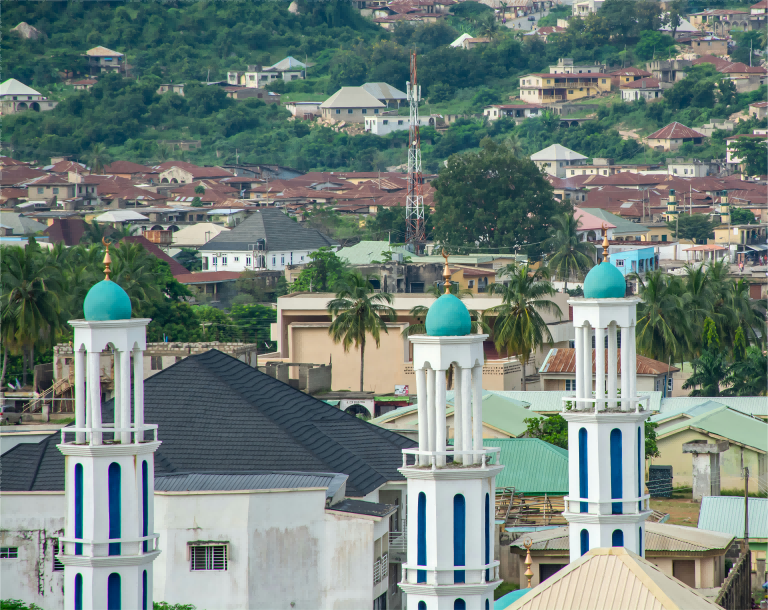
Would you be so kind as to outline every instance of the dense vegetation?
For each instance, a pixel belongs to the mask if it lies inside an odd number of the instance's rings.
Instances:
[[[603,61],[614,67],[641,62],[670,49],[671,38],[656,31],[662,18],[658,2],[607,0],[598,14],[572,21],[566,33],[545,44],[535,37],[522,37],[495,22],[487,6],[464,2],[448,20],[430,25],[402,25],[389,33],[361,16],[344,0],[320,3],[299,3],[300,15],[289,14],[286,3],[219,3],[199,2],[139,3],[105,2],[86,6],[79,2],[20,2],[4,7],[2,48],[7,74],[39,88],[61,102],[53,112],[16,114],[4,119],[3,142],[16,156],[44,161],[51,155],[70,154],[87,161],[94,147],[103,144],[111,157],[147,163],[163,161],[172,155],[161,142],[176,139],[201,139],[201,150],[183,154],[188,161],[211,164],[235,161],[278,163],[303,169],[379,170],[405,162],[406,134],[353,136],[301,122],[288,122],[285,108],[253,99],[238,102],[228,99],[218,87],[199,83],[225,79],[226,71],[260,63],[266,65],[290,55],[310,62],[307,79],[270,86],[290,99],[308,99],[328,95],[342,86],[382,80],[402,89],[408,77],[409,51],[417,50],[425,112],[479,114],[487,104],[502,102],[516,94],[520,75],[544,69],[565,55],[579,62]],[[645,134],[675,120],[694,127],[728,115],[765,96],[765,90],[737,96],[710,67],[702,66],[655,104],[623,104],[610,97],[591,101],[602,105],[595,120],[577,128],[558,129],[555,116],[531,120],[517,127],[507,120],[489,125],[474,118],[456,122],[447,131],[422,130],[424,167],[434,173],[451,154],[477,148],[481,140],[516,138],[520,152],[526,155],[556,142],[590,156],[612,157],[621,161],[662,161],[664,153],[645,151],[638,141],[622,139],[617,130],[631,124]],[[106,76],[90,92],[75,92],[60,83],[60,78],[81,76],[86,68],[81,53],[98,44],[124,52],[137,80]],[[717,134],[704,145],[680,152],[706,158],[725,156],[724,134]],[[448,46],[463,31],[492,37],[492,43],[468,51]],[[38,41],[24,40],[8,30],[23,19],[44,33]],[[186,82],[185,96],[155,94],[160,82]],[[765,39],[748,33],[742,42],[763,50]],[[757,124],[747,121],[738,128],[745,133]]]

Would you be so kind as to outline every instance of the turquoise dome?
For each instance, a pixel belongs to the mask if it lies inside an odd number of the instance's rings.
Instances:
[[[586,276],[583,287],[584,298],[621,298],[625,297],[626,291],[626,284],[624,276],[615,266],[608,262],[604,262],[592,268]]]
[[[468,310],[459,298],[452,294],[443,294],[429,309],[426,318],[426,331],[428,336],[463,336],[471,333],[471,319]]]
[[[84,313],[86,321],[102,321],[131,319],[131,304],[129,296],[118,284],[106,279],[92,286],[87,294],[84,303]]]

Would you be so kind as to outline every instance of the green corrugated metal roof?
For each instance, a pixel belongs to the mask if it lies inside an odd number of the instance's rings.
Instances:
[[[708,413],[727,405],[722,403],[703,398],[697,398],[697,404],[688,408],[670,412],[660,412],[654,415],[650,419],[651,422],[656,422],[665,421],[683,415],[691,418]]]
[[[560,390],[562,391],[488,391],[491,393],[510,398],[530,404],[530,410],[536,412],[548,412],[561,411],[563,403],[561,399],[564,396],[574,395],[572,391]],[[662,391],[639,391],[638,394],[642,396],[646,395],[650,396],[650,408],[652,412],[659,411],[662,395]]]
[[[671,425],[659,434],[659,438],[665,438],[680,431],[693,427],[724,438],[739,444],[754,448],[764,452],[768,452],[768,424],[762,421],[734,410],[726,406],[723,406],[713,410],[689,419],[685,419]]]
[[[412,404],[410,405],[402,406],[376,418],[371,419],[370,422],[376,425],[380,425],[387,422],[417,410],[417,404]]]
[[[528,438],[515,438],[511,439],[483,439],[483,447],[497,447],[501,449],[500,460],[505,469],[496,476],[496,487],[514,487],[517,492],[529,494],[567,494],[569,485],[568,476],[568,451],[538,439]]]
[[[734,410],[751,415],[759,416],[763,417],[768,416],[768,397],[764,396],[750,397],[726,397],[721,396],[713,398],[693,397],[675,397],[665,398],[661,400],[660,411],[663,414],[671,414],[677,412],[682,412],[710,400],[717,402],[730,407]]]
[[[614,233],[639,235],[647,231],[648,227],[642,224],[633,222],[600,208],[579,207],[584,211],[600,219],[615,225]],[[657,244],[649,243],[649,247]]]
[[[414,256],[413,254],[401,247],[391,246],[388,242],[380,241],[362,241],[357,244],[340,249],[337,253],[338,257],[347,260],[350,265],[361,265],[370,264],[374,259],[384,263],[384,253],[389,251],[402,253],[406,256]]]
[[[738,538],[744,538],[744,498],[736,496],[705,496],[702,500],[699,516],[698,528],[732,535]],[[749,523],[748,534],[751,539],[757,538],[762,539],[768,538],[768,499],[758,498],[749,498],[748,510],[749,514]]]
[[[450,264],[465,264],[470,265],[486,263],[490,263],[499,256],[487,255],[451,255],[450,256]],[[436,255],[431,256],[425,256],[413,257],[412,261],[420,263],[438,263],[443,264],[444,260],[442,256]]]

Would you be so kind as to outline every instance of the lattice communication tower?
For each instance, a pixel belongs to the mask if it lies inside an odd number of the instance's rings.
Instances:
[[[423,252],[425,241],[425,223],[423,193],[423,185],[419,128],[419,110],[418,105],[421,98],[421,88],[417,83],[417,69],[416,52],[411,54],[410,71],[410,80],[407,84],[407,97],[410,107],[408,162],[408,181],[406,205],[406,246],[412,247],[414,252],[418,254]]]

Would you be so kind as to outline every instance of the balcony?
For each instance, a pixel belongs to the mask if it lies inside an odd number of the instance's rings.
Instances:
[[[565,100],[565,96],[540,96],[540,98],[539,98],[541,102],[558,102],[563,101]]]
[[[419,589],[441,585],[464,584],[469,585],[484,584],[500,580],[499,573],[500,562],[496,559],[487,564],[479,566],[456,566],[445,568],[441,568],[403,564],[402,569],[402,578],[400,587],[407,592],[417,593]],[[454,575],[457,571],[464,572],[463,582],[456,583]]]
[[[403,530],[398,532],[389,532],[389,548],[391,553],[395,555],[405,554],[407,551],[407,527],[403,525]]]
[[[421,451],[417,449],[403,449],[403,463],[402,468],[430,468],[434,470],[444,467],[449,463],[450,456],[452,471],[458,466],[487,470],[491,465],[500,465],[500,448],[494,447],[483,448],[476,450],[456,450],[452,447],[448,447],[445,451]],[[414,456],[414,462],[409,465],[407,456]]]

